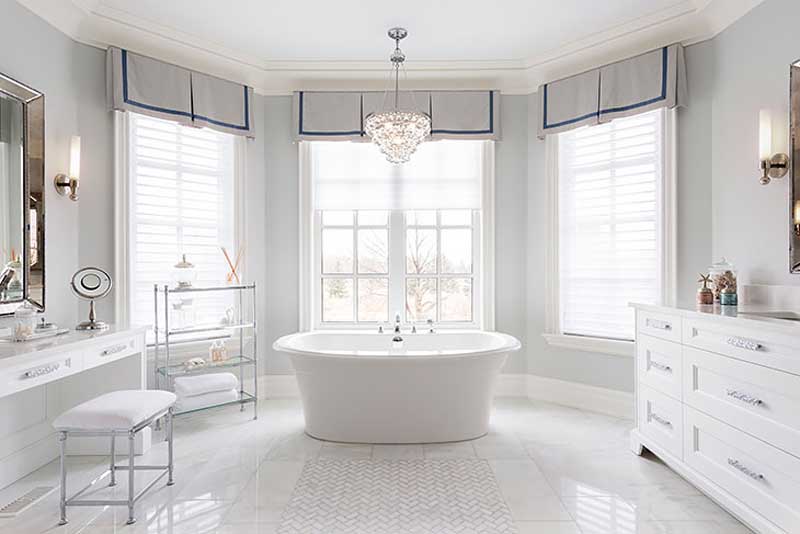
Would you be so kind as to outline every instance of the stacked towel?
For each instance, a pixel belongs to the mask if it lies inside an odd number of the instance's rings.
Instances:
[[[189,397],[234,389],[238,389],[239,385],[238,377],[231,373],[228,372],[224,373],[215,373],[175,378],[174,383],[174,391],[178,397]]]
[[[181,412],[235,401],[239,399],[239,380],[233,373],[213,373],[186,377],[179,377],[174,380],[174,390],[177,396],[176,409]]]

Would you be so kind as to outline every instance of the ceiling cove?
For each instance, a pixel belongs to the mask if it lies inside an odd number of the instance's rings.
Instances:
[[[610,3],[593,0],[497,0],[487,14],[485,0],[407,0],[403,10],[416,15],[404,15],[389,3],[360,1],[294,0],[220,2],[211,0],[136,0],[16,0],[77,42],[103,48],[113,45],[246,84],[265,95],[284,95],[296,90],[384,90],[388,85],[389,63],[385,48],[385,30],[396,24],[410,29],[404,47],[408,54],[405,86],[432,89],[497,89],[506,94],[531,94],[543,83],[676,42],[691,44],[712,38],[764,0],[616,0]]]

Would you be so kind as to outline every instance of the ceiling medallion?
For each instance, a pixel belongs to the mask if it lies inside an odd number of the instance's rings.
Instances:
[[[431,134],[431,119],[428,114],[417,111],[399,109],[399,70],[405,60],[405,54],[399,49],[399,41],[407,36],[407,29],[399,28],[391,28],[388,32],[388,36],[395,41],[396,48],[390,57],[394,71],[394,104],[393,109],[370,113],[365,119],[365,132],[380,149],[389,162],[397,164],[408,162],[419,145]]]

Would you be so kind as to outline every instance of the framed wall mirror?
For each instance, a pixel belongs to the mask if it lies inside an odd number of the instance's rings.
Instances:
[[[0,73],[0,315],[12,314],[23,302],[28,302],[43,311],[45,302],[44,189],[44,94]]]

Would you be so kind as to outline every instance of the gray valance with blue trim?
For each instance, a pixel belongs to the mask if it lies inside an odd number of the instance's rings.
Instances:
[[[364,130],[364,119],[371,113],[390,108],[393,104],[394,95],[381,92],[332,92],[303,91],[294,93],[295,140],[334,140],[359,141],[367,139]],[[429,114],[432,121],[431,139],[485,139],[496,140],[500,138],[499,97],[497,91],[405,91],[400,93],[399,109],[421,111]]]
[[[616,118],[630,116],[661,107],[671,108],[687,105],[688,95],[683,47],[679,43],[570,77],[542,85],[539,90],[540,111],[538,129],[538,137],[543,138],[547,135],[561,132],[587,125],[594,125],[608,122]]]
[[[252,88],[123,50],[112,46],[107,52],[107,99],[111,110],[130,111],[173,121],[186,125],[211,128],[225,133],[253,137],[255,133],[252,104],[253,92]]]

